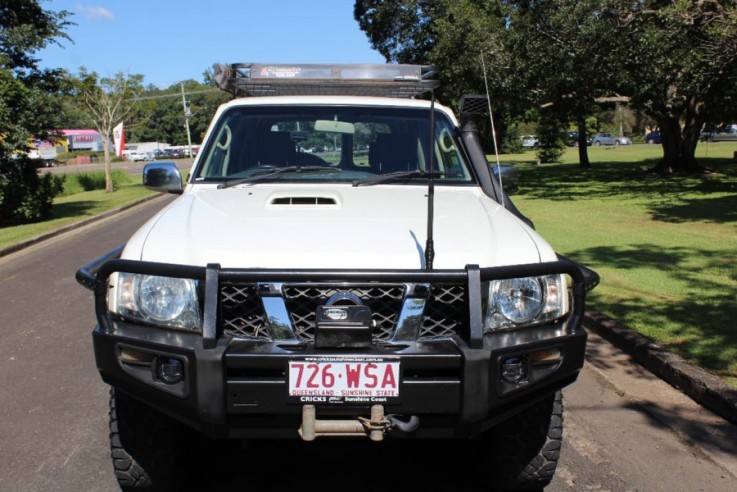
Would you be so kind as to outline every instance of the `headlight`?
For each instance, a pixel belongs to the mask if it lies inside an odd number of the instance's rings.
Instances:
[[[488,282],[488,290],[484,293],[486,297],[486,305],[484,329],[489,331],[535,325],[562,317],[568,313],[569,309],[567,281],[567,277],[560,275],[550,275],[548,276],[519,278],[496,280]]]
[[[110,277],[113,288],[108,302],[110,310],[126,318],[146,323],[164,327],[196,332],[201,332],[200,313],[195,280],[159,276],[134,274],[120,272]]]

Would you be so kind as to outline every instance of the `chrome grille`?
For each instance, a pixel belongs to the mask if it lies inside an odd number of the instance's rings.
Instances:
[[[372,338],[376,341],[391,341],[403,306],[406,286],[402,284],[285,284],[281,286],[281,294],[296,339],[300,341],[314,341],[317,306],[323,306],[334,294],[349,293],[358,297],[362,303],[371,309],[373,321]],[[237,338],[270,341],[272,338],[260,294],[255,283],[226,283],[220,285],[221,318],[224,334]],[[417,340],[431,340],[447,338],[456,334],[463,336],[466,331],[467,317],[464,285],[431,285],[417,336]]]
[[[374,324],[372,336],[374,340],[388,340],[394,331],[398,315],[401,309],[404,292],[404,285],[395,285],[371,284],[363,285],[337,285],[299,284],[297,285],[284,285],[283,292],[285,302],[290,315],[297,338],[306,341],[314,340],[315,326],[315,313],[318,306],[322,306],[334,295],[340,293],[349,293],[358,297],[362,303],[371,309]]]

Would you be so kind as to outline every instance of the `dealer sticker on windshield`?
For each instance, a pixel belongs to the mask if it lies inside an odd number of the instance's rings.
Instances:
[[[290,360],[289,365],[288,389],[290,401],[313,404],[365,404],[397,402],[399,398],[400,366],[399,358],[373,357],[334,357],[324,356]]]

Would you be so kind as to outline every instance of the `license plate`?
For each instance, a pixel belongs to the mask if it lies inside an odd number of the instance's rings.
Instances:
[[[399,401],[400,363],[399,358],[355,357],[307,357],[302,359],[297,359],[289,361],[289,375],[288,382],[289,400],[301,403],[354,404],[389,403]]]

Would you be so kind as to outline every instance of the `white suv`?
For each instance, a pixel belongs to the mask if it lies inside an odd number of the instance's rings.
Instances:
[[[121,485],[173,485],[198,467],[187,465],[188,434],[195,431],[221,439],[313,439],[325,437],[381,441],[395,437],[469,439],[468,458],[480,479],[494,486],[539,488],[551,480],[559,457],[562,420],[561,389],[575,380],[583,364],[587,336],[581,325],[586,291],[596,283],[596,274],[558,255],[508,199],[499,167],[490,168],[476,129],[476,115],[489,109],[485,97],[464,97],[459,122],[452,110],[430,99],[419,99],[437,86],[434,67],[405,65],[239,65],[217,66],[216,81],[237,98],[219,108],[184,186],[174,163],[154,162],[144,169],[144,184],[155,190],[180,194],[118,249],[78,271],[79,282],[95,291],[97,320],[93,341],[99,373],[111,387],[111,445],[116,475]]]
[[[148,153],[135,150],[131,150],[129,151],[125,151],[125,154],[128,160],[135,162],[140,161],[144,161],[151,160],[151,156]]]

